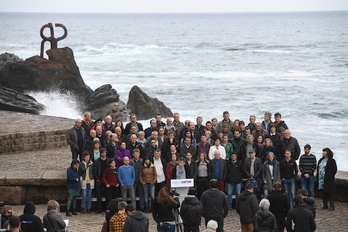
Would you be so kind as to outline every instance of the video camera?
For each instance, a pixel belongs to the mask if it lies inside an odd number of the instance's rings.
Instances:
[[[170,188],[169,191],[169,195],[173,197],[176,196],[177,196],[177,197],[181,195],[177,192],[175,188]]]

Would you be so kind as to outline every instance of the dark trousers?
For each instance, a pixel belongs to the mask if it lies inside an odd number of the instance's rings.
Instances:
[[[199,200],[203,192],[207,190],[209,187],[209,182],[208,178],[197,178],[196,185],[197,183],[197,197]]]
[[[184,225],[184,232],[199,232],[199,226],[194,226]]]
[[[217,232],[221,232],[223,231],[224,223],[224,218],[210,217],[206,217],[205,220],[205,226],[207,226],[207,224],[210,220],[214,220],[218,223],[218,227],[216,231]]]
[[[116,199],[117,198],[118,190],[119,192],[119,187],[113,186],[108,187],[110,188],[106,188],[106,208],[108,208],[109,203],[112,199]]]
[[[133,186],[134,187],[134,191],[136,196],[139,196],[139,205],[141,210],[144,210],[145,206],[145,200],[144,189],[143,185],[139,182],[135,182]]]
[[[155,186],[155,197],[157,197],[158,193],[160,190],[162,188],[166,186],[166,181],[162,181],[164,182],[156,183]]]
[[[323,197],[323,204],[326,208],[328,206],[328,202],[329,202],[331,207],[334,207],[334,192],[327,192],[323,191],[322,193]]]
[[[96,181],[95,186],[95,190],[97,201],[97,208],[98,210],[102,210],[102,200],[101,200],[104,190],[104,186],[102,180],[98,180],[100,181]],[[107,209],[107,204],[106,207]]]

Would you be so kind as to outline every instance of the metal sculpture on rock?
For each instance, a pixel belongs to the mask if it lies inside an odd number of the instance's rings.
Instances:
[[[51,49],[56,49],[58,44],[58,41],[62,40],[67,37],[68,32],[66,28],[63,24],[58,24],[60,23],[55,24],[55,27],[60,27],[64,30],[64,34],[61,37],[55,38],[54,33],[54,31],[52,23],[48,23],[48,24],[42,26],[40,31],[40,35],[43,40],[42,39],[41,46],[40,57],[43,58],[44,49],[44,45],[46,41],[49,41],[51,45]],[[43,32],[44,32],[45,28],[50,28],[50,37],[46,37]]]

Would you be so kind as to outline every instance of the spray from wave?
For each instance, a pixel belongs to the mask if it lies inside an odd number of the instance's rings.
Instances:
[[[80,113],[77,109],[78,104],[73,94],[69,93],[63,94],[58,91],[52,91],[50,92],[29,92],[28,94],[36,99],[37,101],[45,106],[45,110],[41,113],[41,115],[45,115],[52,116],[70,118],[75,119],[81,117]]]

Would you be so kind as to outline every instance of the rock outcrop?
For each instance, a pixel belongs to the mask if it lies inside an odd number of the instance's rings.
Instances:
[[[159,113],[164,117],[172,117],[173,115],[172,111],[167,107],[165,106],[163,102],[160,101],[156,98],[152,98],[142,91],[137,85],[133,86],[129,93],[129,98],[127,104],[127,108],[132,112],[130,113],[134,113],[137,115],[137,119],[142,120],[151,119],[149,118],[154,118],[157,113]]]
[[[129,100],[127,105],[121,101],[117,92],[112,86],[108,84],[100,87],[94,91],[87,86],[84,81],[76,64],[72,50],[68,47],[64,48],[52,49],[46,51],[49,59],[42,58],[38,56],[34,56],[22,61],[13,54],[6,53],[2,55],[3,59],[2,62],[4,65],[0,70],[0,87],[5,87],[6,90],[0,92],[0,110],[6,110],[33,113],[38,114],[44,107],[33,99],[24,93],[30,92],[48,92],[56,90],[62,93],[72,93],[80,103],[79,106],[81,115],[86,111],[90,111],[94,118],[103,118],[107,115],[127,121],[129,112],[135,112],[139,120],[153,118],[157,113],[161,113],[163,117],[168,117],[172,116],[172,111],[156,98],[151,98],[138,87],[134,85],[129,94]],[[23,104],[19,103],[23,100]]]
[[[24,61],[13,63],[7,63],[0,71],[0,83],[1,85],[18,91],[23,93],[26,91],[45,91],[58,90],[62,92],[67,91],[73,92],[79,99],[84,100],[92,91],[84,82],[74,59],[73,53],[70,48],[61,48],[57,49],[52,49],[47,51],[49,58],[49,60],[35,56],[29,58]]]
[[[103,118],[107,115],[111,115],[114,118],[118,118],[123,120],[127,120],[129,113],[124,102],[119,100],[119,95],[116,90],[112,88],[112,87],[109,83],[98,88],[86,98],[86,105],[85,110],[90,111],[95,119],[99,118]]]
[[[26,94],[4,87],[0,87],[0,108],[1,110],[12,111],[29,113],[36,114],[40,114],[41,111],[45,109],[43,105],[39,103],[32,97]]]
[[[15,54],[9,53],[5,52],[7,53],[0,54],[0,69],[8,63],[15,63],[23,60],[21,59],[17,56]]]

